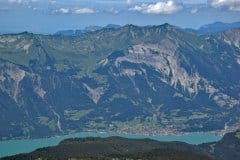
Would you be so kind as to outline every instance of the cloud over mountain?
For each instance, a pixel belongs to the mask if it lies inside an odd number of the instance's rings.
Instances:
[[[60,7],[59,12],[64,14],[69,13],[69,9],[67,8],[61,8]]]
[[[75,9],[73,12],[73,13],[78,14],[91,14],[95,12],[93,9],[87,8],[77,8],[79,9]]]
[[[182,5],[175,2],[171,0],[170,1],[164,2],[158,2],[154,4],[145,4],[145,3],[141,5],[137,5],[129,9],[129,10],[133,11],[137,11],[142,13],[145,14],[170,14],[175,13],[181,10],[182,8],[183,10],[183,6]]]
[[[192,14],[196,14],[199,10],[198,8],[192,8],[191,12]]]
[[[24,1],[20,0],[8,0],[9,3],[22,3]]]
[[[233,11],[240,11],[240,0],[212,0],[210,4],[213,8],[228,9],[226,10]]]
[[[55,11],[55,13],[66,14],[91,14],[96,12],[92,9],[88,8],[73,8],[75,9],[69,8],[63,8],[65,7],[61,8]]]

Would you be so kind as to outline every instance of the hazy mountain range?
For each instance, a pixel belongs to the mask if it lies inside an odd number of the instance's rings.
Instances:
[[[53,34],[55,35],[70,36],[80,36],[80,35],[88,32],[92,32],[103,29],[108,29],[112,28],[112,29],[116,28],[116,29],[121,27],[120,25],[110,24],[107,25],[103,27],[99,26],[90,26],[83,28],[85,29],[69,30],[61,30]]]
[[[203,26],[198,29],[186,29],[186,31],[189,31],[200,35],[213,34],[217,34],[217,33],[225,31],[236,28],[240,28],[240,22],[228,23],[218,22],[214,22],[216,23],[208,24]]]
[[[193,29],[189,28],[183,29],[186,31],[194,33],[200,35],[213,34],[217,34],[217,33],[226,31],[232,29],[240,28],[240,22],[227,23],[219,22],[215,22],[215,23],[204,25],[197,29]],[[78,36],[84,33],[95,31],[105,28],[119,28],[122,26],[113,24],[109,24],[103,27],[99,26],[93,26],[85,27],[84,29],[70,30],[61,30],[55,33],[54,35],[72,36]]]

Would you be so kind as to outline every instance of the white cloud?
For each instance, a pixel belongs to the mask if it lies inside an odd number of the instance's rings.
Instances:
[[[13,4],[25,5],[28,6],[28,5],[39,1],[40,0],[7,0],[8,3]]]
[[[70,9],[68,8],[60,8],[58,11],[61,13],[66,14],[70,12]]]
[[[16,3],[20,4],[24,1],[20,0],[8,0],[9,3]]]
[[[166,2],[158,2],[154,4],[143,4],[139,6],[140,5],[138,5],[134,7],[129,9],[129,10],[133,11],[137,11],[145,14],[170,14],[175,13],[182,9],[183,8],[182,5],[179,4],[171,0],[170,0]]]
[[[73,12],[73,13],[78,14],[91,14],[96,12],[92,9],[88,8],[78,8],[79,9],[75,9]]]
[[[213,8],[217,8],[226,9],[230,11],[240,11],[240,0],[212,0],[210,4]]]
[[[131,4],[133,0],[127,0],[127,3],[130,4]]]
[[[209,0],[183,0],[182,2],[185,4],[198,4],[196,5],[201,4],[207,4],[207,1]]]
[[[112,8],[108,11],[113,14],[118,14],[119,12],[120,11],[114,8]]]
[[[55,0],[50,0],[50,4],[56,4],[58,2]]]
[[[52,13],[68,14],[91,14],[96,12],[92,9],[88,8],[68,8],[64,7],[66,8],[61,8],[53,11]]]
[[[40,0],[6,0],[10,3],[18,3],[19,4],[24,3],[37,2]]]
[[[198,8],[192,8],[191,12],[192,14],[196,14],[199,10]]]

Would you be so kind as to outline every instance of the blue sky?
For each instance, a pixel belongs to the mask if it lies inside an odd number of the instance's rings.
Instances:
[[[120,24],[118,25],[132,24],[144,26],[145,25],[159,25],[167,22],[174,25],[186,28],[197,28],[203,25],[218,21],[227,22],[233,22],[240,21],[240,0],[0,0],[0,33],[18,32],[27,31],[38,33],[53,33],[59,30],[70,29],[80,29],[90,25],[98,25],[103,26],[109,24]]]

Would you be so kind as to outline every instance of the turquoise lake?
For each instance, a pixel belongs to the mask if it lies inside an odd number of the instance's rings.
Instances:
[[[101,133],[97,133],[81,132],[83,133],[78,133],[69,135],[40,139],[30,139],[18,140],[0,141],[0,157],[8,156],[17,154],[30,152],[38,148],[57,145],[59,142],[63,140],[68,138],[81,137],[100,137],[119,136],[129,138],[148,138],[161,141],[180,141],[185,142],[191,144],[201,144],[201,143],[217,141],[221,139],[221,136],[213,135],[215,134],[201,133],[196,133],[185,135],[180,135],[160,136],[136,135],[130,134],[115,134]]]

